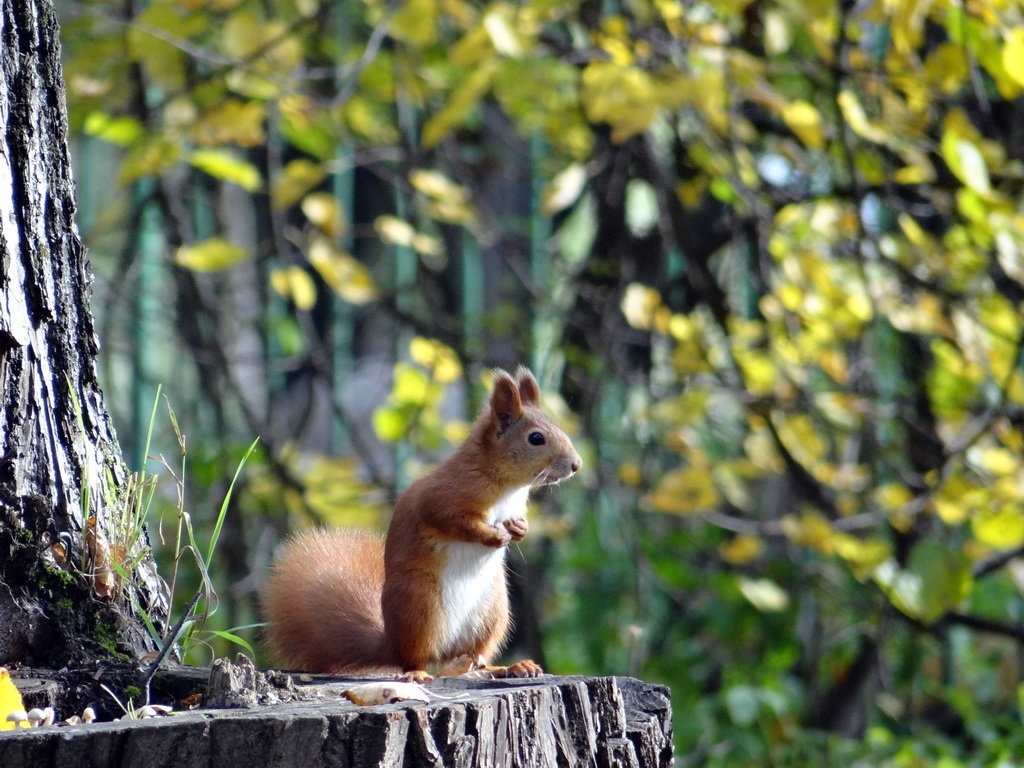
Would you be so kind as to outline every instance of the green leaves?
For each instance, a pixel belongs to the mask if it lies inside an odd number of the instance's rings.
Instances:
[[[923,541],[912,549],[906,568],[901,568],[891,559],[884,562],[875,572],[875,580],[896,607],[909,616],[925,624],[931,624],[962,604],[970,594],[973,582],[969,559],[961,552],[951,550],[948,546],[936,541]]]

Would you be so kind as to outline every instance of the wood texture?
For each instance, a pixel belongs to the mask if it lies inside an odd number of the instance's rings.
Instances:
[[[0,764],[8,768],[62,766],[114,768],[215,765],[222,768],[342,766],[348,768],[413,768],[528,768],[532,767],[651,768],[672,764],[671,709],[668,689],[629,678],[544,677],[536,680],[485,681],[450,678],[436,680],[429,689],[439,697],[430,704],[403,703],[361,708],[338,695],[354,681],[315,676],[311,682],[324,699],[244,709],[201,710],[153,720],[20,730],[0,737]]]
[[[113,585],[111,557],[127,563],[145,547],[144,537],[126,546],[111,520],[110,500],[124,484],[125,470],[97,381],[96,360],[98,345],[88,301],[91,276],[74,221],[74,189],[71,176],[58,30],[50,0],[0,0],[0,628],[0,663],[60,664],[121,652],[133,658],[154,647],[142,622],[127,607],[132,600],[148,608],[157,627],[167,611],[161,584],[150,557],[142,557],[129,585]],[[95,516],[95,529],[110,546],[89,552],[87,517]],[[91,563],[104,562],[99,590]]]

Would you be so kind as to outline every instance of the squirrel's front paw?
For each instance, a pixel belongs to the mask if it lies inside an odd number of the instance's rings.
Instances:
[[[524,517],[506,519],[503,523],[504,527],[510,535],[512,541],[521,541],[527,534],[529,529],[528,520]]]

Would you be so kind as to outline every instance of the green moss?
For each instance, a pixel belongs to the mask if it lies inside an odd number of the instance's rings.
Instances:
[[[56,601],[55,605],[58,610],[65,612],[70,612],[74,606],[74,602],[69,598],[61,598]]]
[[[133,700],[137,702],[141,701],[142,694],[140,689],[136,686],[130,685],[124,689],[124,695],[127,700]]]
[[[123,659],[128,658],[125,654],[118,650],[118,645],[120,638],[114,625],[103,621],[99,612],[94,613],[95,625],[93,631],[93,639],[97,644],[111,655]]]
[[[70,572],[55,568],[42,567],[39,582],[41,586],[60,591],[64,591],[75,583],[75,576]]]

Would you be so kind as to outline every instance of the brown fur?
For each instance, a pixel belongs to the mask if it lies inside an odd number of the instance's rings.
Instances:
[[[499,571],[474,624],[478,630],[457,647],[443,648],[442,575],[446,566],[445,543],[468,542],[498,549],[524,536],[527,528],[523,517],[492,525],[486,521],[492,507],[513,490],[557,482],[572,475],[581,464],[569,438],[539,409],[539,386],[529,371],[521,367],[514,377],[497,370],[488,407],[475,422],[465,443],[436,470],[413,483],[397,502],[382,554],[379,540],[351,533],[318,532],[297,538],[280,557],[266,589],[269,643],[283,663],[313,671],[350,671],[400,667],[414,678],[425,677],[427,665],[448,663],[464,655],[487,661],[501,649],[509,624],[508,599],[503,566]],[[528,437],[536,431],[545,437],[542,446],[531,445]],[[540,671],[532,662],[522,669]]]
[[[361,531],[316,529],[297,535],[284,549],[276,562],[264,592],[264,607],[268,622],[267,639],[276,662],[288,668],[327,672],[368,671],[389,667],[383,654],[383,620],[380,607],[380,596],[384,583],[383,542],[380,536]]]

